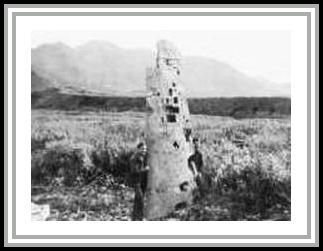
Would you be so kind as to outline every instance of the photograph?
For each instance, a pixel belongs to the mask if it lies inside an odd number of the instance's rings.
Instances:
[[[319,4],[4,4],[4,11],[4,137],[4,246],[13,247],[319,247]]]
[[[31,34],[31,68],[31,217],[32,221],[291,221],[291,118],[291,31],[285,30],[87,30],[34,30]]]

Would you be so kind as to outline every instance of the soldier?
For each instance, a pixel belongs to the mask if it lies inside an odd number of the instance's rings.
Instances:
[[[199,142],[198,138],[193,138],[194,153],[190,156],[188,160],[188,164],[193,173],[193,174],[195,177],[196,183],[199,189],[200,195],[204,194],[203,193],[203,178],[204,180],[203,171],[203,158],[202,154],[199,150]]]
[[[201,174],[203,166],[203,157],[200,151],[199,150],[199,142],[198,138],[193,138],[194,153],[190,156],[188,160],[189,164],[190,167],[195,175],[195,176],[199,176]]]
[[[147,186],[147,180],[148,172],[149,168],[147,164],[147,147],[145,143],[141,142],[137,146],[137,150],[131,158],[131,171],[132,179],[135,191],[134,205],[133,209],[132,220],[143,220],[144,208],[144,198]]]

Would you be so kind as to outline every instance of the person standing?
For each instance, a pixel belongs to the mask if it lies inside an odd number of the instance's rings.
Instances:
[[[203,178],[204,180],[203,171],[203,156],[199,149],[199,142],[198,138],[193,138],[193,141],[194,153],[189,157],[188,162],[189,167],[192,171],[195,178],[195,180],[201,196],[202,196],[204,192],[203,187]]]
[[[200,176],[202,172],[203,166],[203,158],[202,154],[199,149],[199,142],[198,138],[193,138],[193,142],[194,152],[189,158],[188,160],[190,168],[192,169],[193,173],[195,173],[195,176]]]
[[[143,220],[144,216],[144,199],[147,186],[148,175],[149,167],[147,164],[147,147],[144,142],[140,142],[137,146],[136,151],[131,158],[131,172],[132,180],[135,192],[134,204],[133,209],[132,216],[132,220],[136,221]]]

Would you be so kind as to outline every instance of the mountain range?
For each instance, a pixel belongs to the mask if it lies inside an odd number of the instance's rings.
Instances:
[[[113,96],[143,96],[145,92],[145,76],[146,68],[154,66],[154,59],[152,51],[148,49],[125,49],[105,41],[90,41],[82,45],[72,48],[63,43],[44,44],[32,49],[31,56],[31,88],[32,92],[38,92],[55,88],[59,90],[63,93],[68,93],[80,95]],[[226,63],[209,58],[194,56],[184,56],[182,62],[182,78],[188,97],[269,97],[273,96],[290,97],[290,83],[275,83],[259,78],[250,77]]]

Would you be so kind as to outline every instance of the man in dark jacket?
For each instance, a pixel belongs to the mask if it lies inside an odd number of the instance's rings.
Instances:
[[[143,220],[144,212],[144,198],[147,186],[148,172],[149,168],[147,164],[147,147],[145,143],[142,142],[137,145],[137,150],[131,158],[131,170],[132,180],[135,191],[134,205],[133,209],[132,220]]]
[[[199,142],[198,138],[193,138],[194,153],[190,156],[188,160],[188,164],[193,173],[193,174],[195,177],[196,183],[199,189],[200,195],[204,194],[203,193],[203,178],[204,180],[203,171],[203,158],[202,154],[199,150]]]
[[[190,167],[195,175],[196,176],[200,175],[202,173],[203,165],[203,157],[200,151],[199,150],[199,142],[198,138],[193,138],[194,153],[189,157],[188,162]]]

